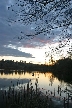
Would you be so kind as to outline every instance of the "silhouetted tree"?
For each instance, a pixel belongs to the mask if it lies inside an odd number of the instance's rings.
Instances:
[[[19,40],[24,39],[27,37],[32,39],[33,38],[36,36],[41,35],[47,36],[50,40],[51,37],[49,36],[53,36],[52,37],[56,35],[56,32],[58,32],[59,39],[58,37],[57,41],[59,41],[59,46],[53,49],[52,47],[51,49],[51,53],[55,52],[59,53],[60,50],[60,52],[62,51],[61,48],[64,47],[69,44],[70,40],[72,37],[72,33],[68,31],[71,31],[72,27],[72,0],[14,0],[12,4],[9,7],[8,5],[8,10],[13,12],[14,14],[14,16],[13,17],[9,17],[8,20],[11,23],[16,23],[24,25],[29,25],[33,24],[33,32],[31,33],[25,33],[25,32],[21,30],[20,35],[17,37]],[[63,40],[65,39],[68,39],[66,40],[65,41],[64,43]],[[68,53],[72,55],[68,50]],[[47,57],[49,54],[48,52],[48,54]],[[71,50],[70,52],[72,52]]]
[[[8,10],[12,11],[14,13],[14,17],[12,18],[10,17],[8,18],[9,22],[13,23],[16,22],[14,23],[19,23],[23,25],[32,24],[34,24],[34,32],[31,34],[24,34],[23,30],[22,32],[21,30],[21,38],[19,35],[18,39],[22,39],[27,36],[28,37],[34,37],[40,34],[45,35],[49,36],[47,35],[49,34],[54,35],[54,30],[56,30],[60,29],[62,31],[58,34],[61,36],[71,37],[72,35],[72,34],[68,32],[68,28],[72,25],[72,0],[15,0],[9,7],[8,5]]]

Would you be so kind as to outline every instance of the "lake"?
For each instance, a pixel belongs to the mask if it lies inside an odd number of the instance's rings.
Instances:
[[[67,93],[70,93],[72,96],[72,84],[69,83],[64,81],[65,80],[60,80],[56,77],[54,76],[52,72],[43,72],[45,73],[37,71],[28,72],[24,72],[20,71],[21,72],[17,71],[19,72],[15,71],[13,71],[9,73],[10,72],[4,71],[6,72],[1,72],[0,75],[0,88],[1,92],[3,90],[8,90],[9,88],[9,86],[13,86],[14,84],[15,89],[19,89],[18,87],[24,87],[24,84],[27,88],[27,84],[30,80],[30,85],[32,84],[34,89],[36,89],[35,83],[37,78],[38,84],[38,86],[37,86],[41,92],[42,91],[45,95],[46,94],[46,90],[49,94],[50,95],[54,94],[55,91],[55,97],[57,98],[61,97],[60,98],[64,99],[65,96],[67,98],[68,97]],[[59,93],[58,93],[58,87],[61,88],[61,92],[62,90],[61,94]],[[66,87],[68,91],[66,93],[65,91]],[[20,86],[17,86],[17,81],[19,85]],[[72,103],[72,100],[70,100],[70,103]]]

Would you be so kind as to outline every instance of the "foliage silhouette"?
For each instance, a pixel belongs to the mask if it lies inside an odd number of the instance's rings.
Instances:
[[[65,35],[63,36],[70,37],[71,39],[72,34],[68,32],[67,31],[68,27],[72,25],[72,10],[71,6],[72,0],[14,0],[12,4],[8,6],[8,9],[11,13],[11,10],[14,14],[14,17],[12,18],[8,18],[8,22],[13,23],[18,23],[24,25],[33,24],[34,22],[35,26],[34,29],[34,33],[32,34],[26,34],[22,31],[20,32],[21,34],[22,35],[17,38],[20,39],[20,40],[26,37],[30,37],[32,38],[40,34],[43,35],[41,34],[45,35],[50,34],[54,35],[53,29],[54,30],[56,30],[60,28],[61,30],[60,36],[61,36]]]
[[[49,48],[51,49],[51,53],[55,52],[58,53],[62,51],[62,49],[60,48],[67,46],[65,45],[69,45],[70,41],[71,38],[72,40],[72,35],[71,31],[72,25],[72,0],[14,0],[12,4],[8,6],[8,11],[12,12],[13,13],[13,17],[9,17],[8,20],[8,21],[10,24],[15,23],[13,24],[18,24],[26,26],[29,25],[30,27],[33,23],[34,27],[33,25],[33,31],[30,30],[30,33],[25,33],[25,31],[21,30],[20,34],[19,36],[15,36],[14,38],[18,38],[19,40],[26,39],[32,39],[36,37],[37,36],[41,36],[39,35],[46,36],[49,41],[50,39],[56,37],[54,36],[59,36],[59,38],[57,40],[59,43],[58,47],[54,48]],[[67,50],[68,54],[72,55],[72,50],[71,52],[72,46]],[[47,51],[46,57],[51,56],[53,56]],[[56,35],[56,32],[58,32],[58,35]],[[60,31],[60,32],[58,31],[59,29]],[[69,31],[70,29],[70,33]]]

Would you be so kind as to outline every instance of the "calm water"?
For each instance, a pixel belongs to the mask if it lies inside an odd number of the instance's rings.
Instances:
[[[19,74],[18,72],[16,73],[14,72],[10,74],[4,74],[6,73],[1,74],[0,72],[0,90],[6,89],[7,90],[9,86],[13,85],[14,83],[15,87],[17,87],[16,84],[17,86],[17,81],[21,82],[20,83],[20,87],[22,85],[26,85],[29,80],[31,79],[32,84],[34,89],[35,89],[35,82],[37,77],[38,81],[38,89],[39,87],[41,91],[45,93],[48,89],[49,90],[53,92],[54,92],[54,88],[55,90],[56,96],[59,96],[57,91],[58,89],[58,84],[60,86],[63,91],[66,87],[70,90],[72,90],[72,85],[67,83],[63,81],[59,81],[58,78],[54,77],[52,73],[50,72],[45,73],[45,74],[40,72],[36,72],[36,71],[31,73],[25,72],[24,74],[24,72]],[[63,93],[60,95],[64,96],[67,95]]]

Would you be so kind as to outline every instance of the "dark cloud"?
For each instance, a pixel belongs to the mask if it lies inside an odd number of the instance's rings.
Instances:
[[[31,56],[33,55],[29,53],[22,52],[16,49],[6,48],[5,49],[2,45],[2,48],[0,45],[0,56],[9,56],[22,57],[31,58],[35,58]]]

